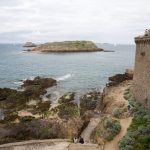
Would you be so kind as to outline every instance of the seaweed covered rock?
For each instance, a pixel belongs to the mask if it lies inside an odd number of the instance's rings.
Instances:
[[[33,80],[26,80],[22,86],[23,88],[24,86],[24,91],[19,91],[11,89],[6,88],[2,89],[0,89],[0,108],[9,109],[19,109],[17,110],[23,109],[28,101],[33,99],[38,100],[42,98],[40,96],[46,93],[46,88],[56,85],[56,80],[49,78],[45,78],[37,77]]]
[[[0,120],[0,123],[5,124],[14,122],[15,120],[19,118],[18,113],[16,112],[9,111],[5,111],[4,114],[4,119],[2,120]]]
[[[7,88],[2,88],[4,89],[0,88],[0,101],[6,100],[10,95],[14,95],[18,92],[15,90]]]
[[[23,83],[22,87],[23,87],[27,88],[25,87],[37,85],[41,86],[41,88],[46,88],[56,85],[56,80],[55,80],[51,78],[42,78],[38,76],[36,77],[32,80],[25,80]]]
[[[74,99],[75,93],[69,92],[65,94],[59,98],[58,102],[59,104],[57,108],[58,108],[58,115],[59,117],[64,119],[75,118],[80,116],[80,111],[78,106],[74,101]]]
[[[13,89],[5,88],[0,88],[0,109],[3,109],[4,111],[4,119],[0,121],[5,124],[10,123],[14,121],[18,118],[17,114],[14,113],[25,109],[30,109],[30,112],[34,112],[34,114],[43,114],[48,111],[51,105],[51,102],[49,101],[42,101],[41,96],[42,95],[46,93],[46,88],[56,85],[56,80],[50,78],[46,78],[36,77],[33,81],[31,80],[24,81],[24,84],[21,86],[25,88],[24,89],[23,91],[18,91]],[[29,105],[29,101],[30,103],[31,101],[35,101],[35,105]]]
[[[80,98],[80,105],[81,115],[85,113],[87,111],[96,109],[96,108],[100,102],[101,100],[101,93],[96,91],[91,91],[93,92],[90,92],[86,94]]]
[[[23,93],[25,92],[16,91],[18,90],[9,89],[3,88],[5,89],[0,89],[1,93],[0,91],[0,98],[2,95],[3,99],[4,100],[0,101],[0,108],[8,110],[13,110],[13,111],[15,110],[24,108],[25,104],[28,100],[28,96],[27,98],[25,94]]]
[[[37,104],[36,109],[38,113],[44,113],[48,111],[50,109],[51,103],[50,101],[43,101],[45,102],[41,101]]]
[[[65,119],[75,118],[80,116],[80,111],[78,105],[76,103],[70,102],[72,103],[65,103],[58,106],[59,111],[58,114],[59,117]]]
[[[24,81],[22,86],[25,90],[24,93],[27,97],[34,98],[39,98],[40,95],[44,95],[46,93],[46,89],[55,85],[56,85],[56,80],[55,80],[51,78],[45,78],[37,77],[35,78],[33,79],[35,80],[28,80]]]
[[[58,103],[60,104],[67,103],[73,101],[74,101],[74,99],[75,93],[69,92],[67,93],[61,97],[59,98]]]

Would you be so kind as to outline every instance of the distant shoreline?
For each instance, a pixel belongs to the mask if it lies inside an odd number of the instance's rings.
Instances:
[[[39,51],[35,51],[31,49],[26,49],[28,50],[22,50],[26,52],[40,53],[80,53],[81,52],[82,53],[89,52],[93,53],[91,52],[115,52],[113,51],[104,51],[103,49],[91,50],[80,50],[76,51],[70,50],[71,51],[63,50],[52,50],[48,51],[48,50]]]

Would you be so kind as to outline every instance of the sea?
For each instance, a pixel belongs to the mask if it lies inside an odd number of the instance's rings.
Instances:
[[[66,92],[70,92],[83,93],[92,90],[102,90],[105,86],[108,81],[108,77],[120,73],[124,73],[126,68],[134,68],[135,52],[135,45],[125,45],[117,44],[117,45],[105,43],[103,44],[97,43],[98,47],[105,49],[103,50],[115,51],[113,52],[101,52],[67,53],[41,53],[25,52],[22,44],[0,44],[0,88],[5,88],[5,87],[9,88],[18,89],[21,85],[23,80],[29,79],[33,79],[37,76],[53,78],[57,80],[57,86],[49,89],[49,92],[53,93],[53,97],[58,97]]]

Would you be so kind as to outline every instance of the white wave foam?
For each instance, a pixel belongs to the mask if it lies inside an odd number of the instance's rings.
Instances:
[[[32,77],[22,79],[21,81],[32,80],[34,80],[35,77],[34,76],[30,76]]]
[[[36,77],[33,76],[29,77],[29,80],[34,80],[34,78]]]
[[[19,85],[23,85],[23,82],[21,81],[16,81],[18,82],[14,82],[14,84]]]
[[[66,75],[56,78],[57,81],[63,81],[68,79],[72,77],[72,74],[66,74]]]
[[[32,77],[21,79],[23,80],[15,81],[14,84],[22,86],[20,85],[23,85],[24,81],[29,80],[27,79],[32,80],[34,80],[35,77],[31,76]]]

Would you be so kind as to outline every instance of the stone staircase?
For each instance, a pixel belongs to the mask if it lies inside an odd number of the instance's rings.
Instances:
[[[91,135],[93,131],[99,123],[101,120],[100,116],[98,115],[96,115],[92,118],[91,119],[88,125],[81,134],[81,136],[84,140],[85,143],[83,144],[77,143],[79,144],[71,144],[68,146],[68,150],[103,150],[103,146],[98,146],[100,145],[91,143],[90,138]]]
[[[85,143],[90,143],[90,137],[93,131],[99,123],[101,121],[100,116],[96,116],[94,117],[90,120],[90,121],[88,125],[85,129],[81,134],[81,137],[84,139]]]

